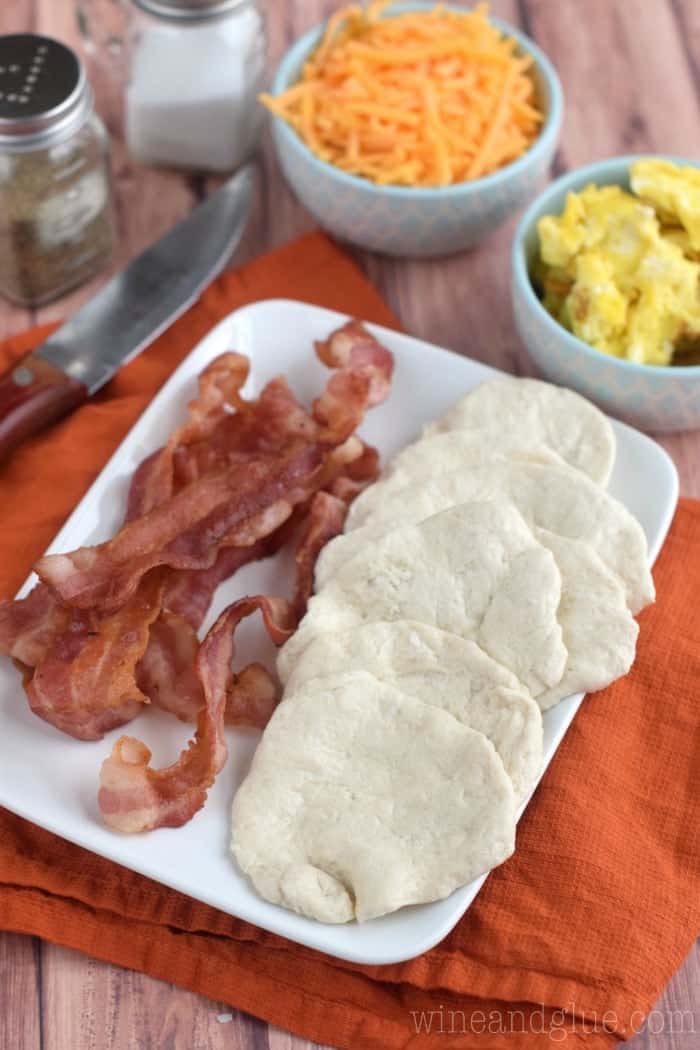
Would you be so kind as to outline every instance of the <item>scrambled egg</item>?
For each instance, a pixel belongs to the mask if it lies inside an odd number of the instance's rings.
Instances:
[[[562,216],[545,216],[539,221],[540,257],[535,267],[534,279],[542,287],[544,307],[565,327],[598,350],[644,364],[669,365],[677,344],[700,341],[700,170],[654,159],[637,161],[631,168],[631,194],[618,186],[588,186],[580,193],[569,193]]]

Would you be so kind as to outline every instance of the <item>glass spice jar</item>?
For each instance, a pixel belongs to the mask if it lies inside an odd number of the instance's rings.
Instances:
[[[53,39],[33,34],[0,35],[0,294],[21,305],[32,306],[47,302],[89,279],[109,261],[115,241],[107,133],[93,109],[92,93],[80,61],[71,49]]]
[[[265,87],[267,39],[263,14],[256,0],[78,0],[78,22],[89,53],[96,54],[102,66],[110,67],[122,84],[124,135],[129,153],[139,163],[203,172],[228,173],[247,161],[256,147],[265,114],[256,97]]]

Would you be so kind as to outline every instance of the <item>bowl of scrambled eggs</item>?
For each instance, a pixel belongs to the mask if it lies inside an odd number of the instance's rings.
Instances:
[[[700,162],[678,158],[625,156],[594,163],[563,176],[546,188],[525,212],[514,237],[512,264],[512,299],[517,330],[536,364],[549,379],[579,390],[610,413],[649,431],[675,431],[700,427]]]

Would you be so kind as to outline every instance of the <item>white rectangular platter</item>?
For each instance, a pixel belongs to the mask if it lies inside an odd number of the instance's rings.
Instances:
[[[149,709],[133,723],[95,743],[80,742],[60,733],[29,712],[18,673],[9,660],[0,657],[0,736],[3,742],[0,766],[0,804],[52,832],[227,913],[337,957],[368,964],[388,964],[414,957],[435,945],[453,928],[480,890],[483,878],[463,887],[441,902],[409,908],[366,924],[323,925],[288,912],[259,898],[228,855],[229,815],[233,794],[245,775],[258,738],[254,731],[228,730],[230,756],[203,809],[184,827],[128,837],[114,833],[101,824],[96,803],[98,771],[118,734],[125,731],[144,740],[152,750],[157,766],[173,762],[189,735],[187,727],[157,711]],[[119,527],[130,478],[143,457],[162,444],[183,417],[187,401],[195,394],[197,374],[218,354],[234,348],[250,357],[253,369],[245,393],[254,394],[274,375],[284,373],[297,394],[308,401],[322,389],[329,372],[315,359],[313,344],[347,319],[339,314],[293,301],[271,300],[245,307],[228,316],[190,353],[143,414],[55,539],[49,550],[64,551],[105,540]],[[495,373],[491,368],[392,330],[369,326],[396,356],[396,371],[390,399],[368,415],[360,433],[387,458],[417,436],[423,424],[435,418],[461,394]],[[639,518],[648,538],[651,558],[655,560],[666,534],[677,502],[678,482],[673,462],[655,442],[629,427],[614,421],[619,446],[610,490]],[[205,628],[225,605],[243,594],[288,594],[289,574],[282,558],[248,566],[220,588]],[[581,696],[572,696],[545,714],[545,769],[581,703]],[[237,637],[237,665],[256,658],[271,663],[272,651],[257,620],[244,623]],[[35,582],[33,576],[20,591],[22,595]]]

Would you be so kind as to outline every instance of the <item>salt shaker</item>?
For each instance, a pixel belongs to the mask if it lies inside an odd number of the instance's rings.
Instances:
[[[79,59],[70,48],[50,38],[33,34],[0,35],[0,294],[20,304],[31,306],[49,301],[90,278],[109,261],[115,241],[107,133],[94,110],[91,89]]]
[[[140,163],[203,172],[230,172],[247,160],[257,143],[264,116],[256,97],[264,87],[266,48],[265,22],[259,6],[254,0],[79,0],[79,20],[85,36],[104,50],[106,58],[123,82],[123,108],[126,144],[131,155]],[[122,33],[114,31],[117,9],[123,13]]]

